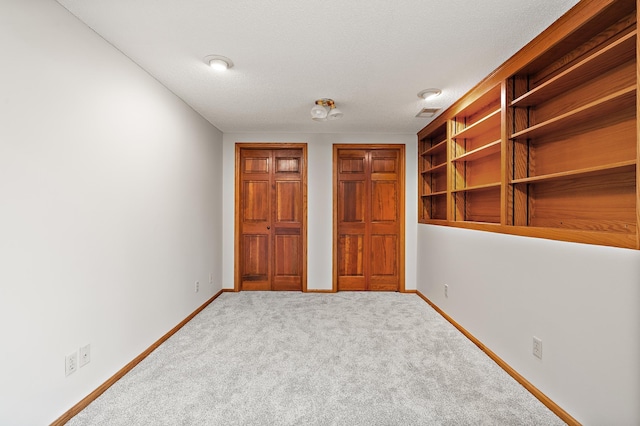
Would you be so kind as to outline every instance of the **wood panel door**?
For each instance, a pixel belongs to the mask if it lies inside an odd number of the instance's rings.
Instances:
[[[404,145],[334,145],[334,290],[404,291]]]
[[[306,144],[236,144],[236,255],[235,290],[306,290]]]

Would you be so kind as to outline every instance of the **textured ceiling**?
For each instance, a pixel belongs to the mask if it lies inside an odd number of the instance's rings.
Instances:
[[[223,132],[305,132],[318,133],[353,132],[415,133],[428,123],[429,119],[414,117],[422,106],[446,108],[575,4],[577,0],[323,0],[57,0],[67,9],[162,83]],[[333,98],[344,113],[342,121],[312,122],[309,112],[315,98]],[[212,53],[232,58],[235,66],[224,74],[217,73],[204,64],[203,58]],[[416,93],[428,87],[439,87],[444,93],[435,100],[427,102],[418,100]]]

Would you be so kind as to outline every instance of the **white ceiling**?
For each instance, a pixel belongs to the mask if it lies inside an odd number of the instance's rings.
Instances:
[[[332,0],[59,0],[57,1],[162,83],[223,132],[292,132],[333,133],[352,132],[415,133],[428,123],[430,119],[414,118],[421,106],[447,107],[574,5],[576,0]],[[342,121],[312,122],[309,111],[315,100],[322,97],[333,98],[344,113]],[[211,53],[229,57],[236,65],[224,74],[215,73],[202,59]],[[441,88],[444,94],[428,103],[417,98],[418,91],[432,87]]]

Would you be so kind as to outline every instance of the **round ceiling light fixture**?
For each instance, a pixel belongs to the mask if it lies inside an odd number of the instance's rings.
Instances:
[[[325,98],[315,100],[315,104],[310,111],[312,120],[317,121],[337,120],[342,118],[344,114],[343,114],[341,110],[336,107],[335,102],[331,99]]]
[[[217,71],[224,71],[234,66],[233,62],[228,58],[223,56],[217,55],[209,55],[204,58],[204,62],[208,65],[213,69]]]
[[[425,100],[429,100],[434,98],[440,95],[443,92],[439,89],[435,88],[430,88],[420,91],[417,95],[418,97],[423,99]]]

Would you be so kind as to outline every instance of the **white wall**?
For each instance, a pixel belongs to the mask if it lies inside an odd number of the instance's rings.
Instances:
[[[0,50],[3,56],[0,77],[0,362],[0,425],[50,424],[221,289],[221,220],[222,134],[133,63],[52,0],[0,0]],[[64,373],[64,356],[90,342],[93,361],[67,378]],[[201,283],[200,293],[193,292],[196,279]],[[214,283],[209,285],[209,273],[213,273]]]
[[[550,398],[585,425],[638,425],[640,419],[640,251],[562,242],[427,225],[418,225],[418,290],[425,295]],[[543,357],[540,361],[532,355],[532,339],[534,335],[543,340]],[[449,298],[444,297],[443,284],[449,284]]]
[[[397,143],[406,144],[406,190],[405,223],[406,235],[405,286],[407,290],[415,289],[417,210],[417,149],[416,136],[409,134],[278,134],[224,133],[223,219],[224,225],[223,236],[224,246],[230,248],[223,253],[223,288],[234,288],[234,210],[235,142],[306,142],[308,146],[308,275],[307,285],[308,290],[330,290],[332,286],[332,272],[333,182],[333,144],[362,143],[393,144]],[[319,123],[318,125],[330,126],[330,123]]]
[[[307,142],[309,158],[308,289],[330,289],[332,265],[332,143],[406,143],[406,289],[417,288],[562,407],[584,424],[636,424],[640,422],[640,252],[416,224],[416,135],[329,134],[222,134],[56,3],[49,0],[0,0],[0,51],[4,52],[0,85],[0,409],[0,424],[49,424],[125,365],[221,288],[233,288],[234,142]],[[92,362],[69,377],[64,377],[64,356],[89,342],[92,347]],[[543,361],[531,356],[532,335],[543,338]],[[449,298],[443,298],[442,284],[449,284]],[[194,294],[193,283],[199,279],[202,291]]]

